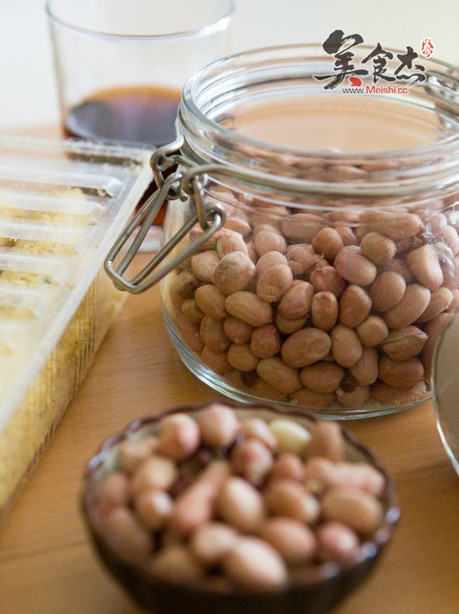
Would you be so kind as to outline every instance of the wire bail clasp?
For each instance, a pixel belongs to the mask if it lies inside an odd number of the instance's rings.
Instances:
[[[159,189],[151,195],[121,233],[109,252],[104,263],[105,270],[117,288],[135,294],[141,293],[159,281],[191,255],[217,231],[223,226],[226,218],[225,210],[220,204],[212,202],[205,203],[203,197],[203,182],[199,173],[190,180],[183,181],[185,177],[181,172],[176,171],[164,179],[161,171],[159,177],[154,176]],[[197,210],[176,233],[158,252],[146,266],[130,280],[125,279],[123,275],[135,257],[152,223],[163,204],[168,200],[184,199],[188,197],[193,197]],[[157,267],[198,222],[204,231],[180,253],[159,269],[155,271]],[[114,261],[131,238],[137,229],[137,234],[119,264],[115,266]],[[152,169],[155,163],[152,158]]]

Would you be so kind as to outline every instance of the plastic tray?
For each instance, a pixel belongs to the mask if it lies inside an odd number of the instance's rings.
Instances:
[[[113,321],[120,306],[122,293],[116,290],[102,269],[104,258],[151,180],[148,150],[109,146],[79,141],[50,141],[0,137],[0,523],[24,480],[49,442],[60,417],[82,381],[108,328]]]

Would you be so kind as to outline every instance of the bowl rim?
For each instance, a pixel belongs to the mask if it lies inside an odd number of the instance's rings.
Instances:
[[[83,484],[80,495],[80,508],[87,527],[93,540],[106,548],[115,562],[136,574],[144,582],[154,587],[155,585],[168,586],[174,590],[182,588],[195,594],[265,596],[280,595],[292,590],[311,589],[347,573],[356,571],[361,567],[367,565],[380,554],[390,539],[401,514],[394,481],[371,447],[364,444],[349,430],[337,421],[346,444],[356,449],[370,465],[374,466],[384,476],[384,490],[378,498],[382,503],[384,508],[383,522],[374,535],[362,541],[358,555],[345,563],[325,562],[313,567],[308,567],[303,570],[300,578],[292,578],[283,586],[273,589],[253,589],[246,587],[232,586],[224,589],[204,583],[188,583],[165,579],[147,572],[141,566],[123,559],[112,549],[98,529],[91,512],[90,500],[95,484],[97,471],[109,457],[114,447],[126,440],[143,428],[157,423],[164,417],[178,413],[192,414],[203,410],[214,404],[220,404],[241,412],[259,409],[270,411],[280,416],[307,419],[314,425],[324,420],[309,411],[293,408],[285,408],[271,402],[249,403],[242,405],[232,400],[214,399],[203,403],[177,405],[160,412],[138,418],[129,423],[126,428],[107,437],[87,464],[83,474]]]

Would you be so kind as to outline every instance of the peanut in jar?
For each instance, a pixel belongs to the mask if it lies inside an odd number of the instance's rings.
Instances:
[[[164,230],[166,242],[184,227],[184,238],[169,254],[170,274],[161,282],[165,321],[182,361],[203,381],[223,393],[243,401],[267,399],[302,407],[332,418],[366,417],[399,411],[429,398],[432,356],[436,337],[458,306],[459,294],[459,243],[456,205],[459,201],[459,129],[457,101],[452,90],[458,71],[444,63],[426,61],[426,81],[403,96],[355,95],[325,91],[313,75],[330,69],[330,60],[311,45],[254,51],[206,67],[189,79],[183,91],[177,125],[181,140],[181,199],[169,204]],[[209,232],[217,217],[219,229]]]

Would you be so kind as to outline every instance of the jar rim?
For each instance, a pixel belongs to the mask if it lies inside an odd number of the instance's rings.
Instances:
[[[459,67],[442,60],[433,59],[423,60],[432,67],[430,72],[426,70],[427,75],[434,74],[436,81],[441,74],[453,81],[456,87],[448,92],[451,101],[444,100],[454,111],[454,120],[458,122],[457,132],[424,145],[403,149],[394,149],[368,152],[318,151],[313,149],[299,148],[275,144],[253,138],[223,126],[206,115],[195,101],[201,87],[212,87],[218,79],[227,79],[232,69],[242,71],[244,67],[266,59],[278,57],[282,52],[287,54],[287,60],[301,55],[304,61],[313,61],[325,56],[320,43],[307,43],[264,47],[230,55],[215,61],[201,68],[188,78],[182,90],[182,99],[179,111],[179,121],[181,113],[189,113],[201,125],[200,132],[206,132],[215,139],[224,139],[230,147],[236,144],[243,144],[249,147],[261,147],[275,154],[293,154],[305,157],[312,156],[317,157],[318,153],[325,159],[338,159],[345,161],[356,158],[373,159],[415,158],[428,154],[441,153],[450,155],[454,152],[459,154]],[[362,44],[358,48],[369,50],[373,46]],[[401,53],[400,49],[385,48],[393,53]],[[433,74],[433,68],[438,70]]]

